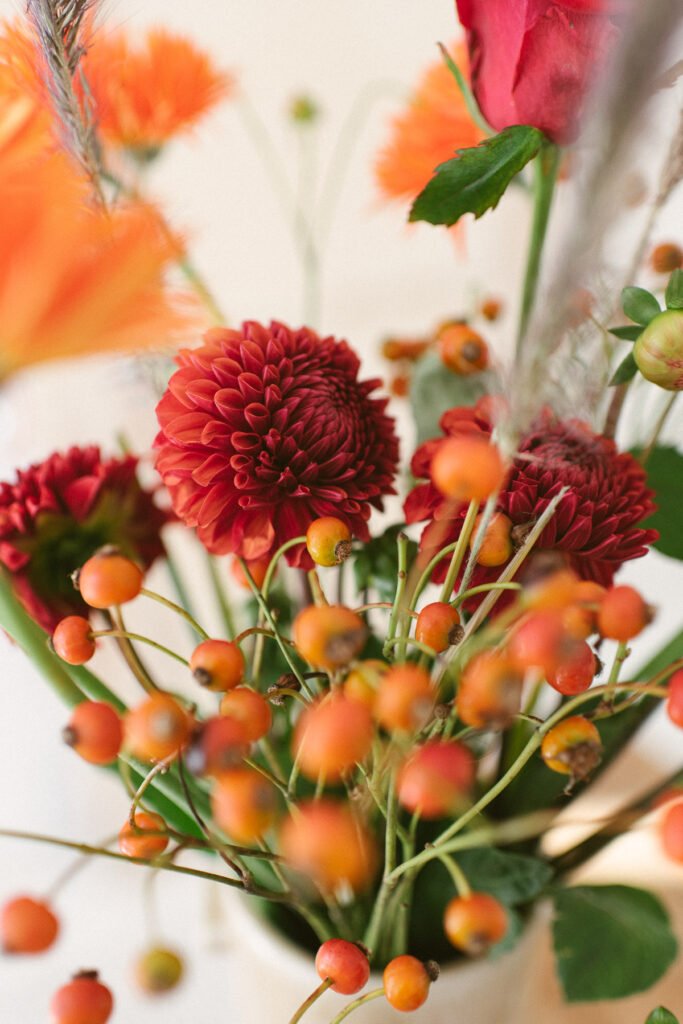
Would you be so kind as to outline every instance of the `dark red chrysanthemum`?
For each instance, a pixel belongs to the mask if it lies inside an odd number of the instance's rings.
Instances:
[[[176,514],[188,525],[195,528],[202,543],[215,554],[233,552],[248,560],[263,558],[283,542],[304,534],[313,519],[330,514],[344,520],[357,538],[367,539],[371,506],[382,509],[382,496],[394,492],[392,485],[399,458],[393,420],[385,414],[387,400],[370,397],[380,380],[358,381],[359,360],[346,342],[319,336],[305,327],[296,331],[276,322],[268,327],[247,321],[240,330],[214,329],[208,332],[203,346],[178,356],[179,368],[157,408],[159,424],[157,467],[170,493]],[[312,565],[303,546],[288,551],[289,562],[304,567]]]
[[[643,556],[658,533],[638,525],[655,510],[643,467],[628,453],[619,453],[613,441],[594,433],[586,423],[576,419],[559,421],[546,409],[522,440],[507,481],[499,497],[498,508],[510,518],[515,528],[512,535],[520,540],[563,487],[569,488],[537,543],[538,551],[560,551],[579,576],[608,586],[623,562]],[[421,548],[431,553],[458,538],[466,512],[465,506],[455,510],[431,482],[418,484],[406,498],[405,511],[407,523],[430,520],[421,537]],[[495,400],[484,398],[474,406],[450,409],[439,422],[446,437],[470,432],[490,436]],[[429,478],[431,460],[445,438],[429,440],[416,450],[410,467],[417,478]],[[502,570],[476,567],[474,585],[495,580]],[[437,581],[445,578],[447,559],[434,574]]]
[[[154,503],[153,494],[140,486],[136,477],[137,459],[131,455],[103,460],[97,446],[73,447],[64,454],[55,453],[44,461],[19,472],[15,483],[0,483],[0,563],[10,572],[15,592],[31,616],[49,632],[67,614],[87,614],[87,609],[70,580],[71,573],[82,565],[96,549],[106,544],[113,544],[146,568],[164,551],[159,532],[168,516]]]

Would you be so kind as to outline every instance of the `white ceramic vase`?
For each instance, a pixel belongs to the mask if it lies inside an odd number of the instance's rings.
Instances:
[[[539,928],[537,917],[532,919],[515,948],[509,953],[493,961],[485,960],[444,967],[431,990],[427,1003],[412,1015],[396,1012],[381,998],[372,1001],[349,1016],[349,1024],[389,1024],[403,1020],[423,1024],[522,1024],[535,937]],[[229,984],[234,1024],[287,1024],[296,1009],[319,983],[312,958],[251,911],[243,897],[236,895],[228,902],[229,930],[231,938]],[[327,991],[305,1015],[301,1024],[328,1024],[352,998]],[[381,976],[372,976],[365,991],[381,985]]]

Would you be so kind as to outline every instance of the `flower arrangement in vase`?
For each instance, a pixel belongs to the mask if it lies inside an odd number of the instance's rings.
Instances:
[[[410,392],[418,435],[400,522],[378,531],[372,516],[398,488],[399,439],[378,379],[364,379],[358,355],[344,339],[276,321],[229,326],[178,235],[143,195],[144,173],[172,139],[237,86],[185,40],[158,31],[137,49],[123,33],[101,37],[95,3],[29,0],[27,23],[6,26],[0,45],[0,82],[7,113],[0,122],[0,171],[8,217],[0,248],[1,375],[49,357],[76,355],[93,345],[123,350],[192,339],[170,369],[162,357],[154,485],[141,482],[133,453],[104,457],[95,445],[52,454],[0,486],[0,622],[71,708],[63,739],[85,761],[118,774],[131,799],[115,843],[100,846],[2,828],[0,837],[29,839],[211,881],[254,899],[262,915],[309,958],[311,992],[281,1013],[283,1022],[365,1020],[389,1007],[434,1022],[450,1019],[455,1003],[432,996],[440,975],[474,960],[490,962],[489,986],[514,963],[537,904],[550,901],[559,980],[567,1001],[616,999],[646,990],[670,968],[678,949],[665,908],[654,894],[628,885],[574,885],[569,874],[660,803],[655,829],[670,860],[683,863],[683,777],[680,770],[555,854],[544,844],[567,806],[610,766],[662,702],[672,724],[683,728],[683,633],[632,671],[632,657],[657,611],[639,589],[614,580],[622,565],[655,547],[680,559],[675,503],[683,456],[659,438],[683,382],[683,254],[674,242],[653,249],[654,290],[635,286],[655,220],[683,175],[677,132],[636,260],[623,290],[605,287],[598,255],[610,222],[611,167],[628,155],[632,127],[665,84],[666,44],[682,17],[662,0],[646,14],[626,4],[458,0],[467,44],[432,67],[378,160],[377,177],[387,195],[412,198],[411,220],[449,226],[495,207],[509,188],[533,193],[534,212],[514,363],[505,376],[478,323],[500,320],[500,302],[489,295],[472,313],[443,322],[429,335],[385,341],[396,396]],[[15,893],[0,910],[0,940],[8,953],[41,954],[56,942],[60,925],[51,900]],[[208,562],[225,631],[209,634],[196,614],[184,568],[169,555],[163,532],[181,523]],[[587,178],[564,263],[541,292],[545,236],[557,183],[562,174]],[[107,1024],[114,996],[89,968],[57,990],[50,1006],[55,1024]],[[618,448],[614,434],[634,384],[671,393],[631,451]],[[171,949],[151,948],[137,965],[144,988],[165,992],[180,981],[183,963]],[[88,664],[102,644],[116,645],[140,693],[130,704]],[[609,141],[576,170],[573,148],[591,99]],[[170,624],[162,635],[127,626],[130,602],[160,603]],[[146,663],[146,647],[182,667],[177,688]],[[151,590],[146,573],[164,560],[176,593]],[[317,119],[316,105],[301,98],[290,115],[304,131]],[[646,37],[650,58],[614,89]],[[312,227],[297,211],[304,263]],[[580,391],[593,422],[567,411]],[[593,80],[601,64],[614,66],[602,92]],[[501,1015],[481,994],[481,1024]],[[172,267],[184,273],[184,286],[167,284]]]

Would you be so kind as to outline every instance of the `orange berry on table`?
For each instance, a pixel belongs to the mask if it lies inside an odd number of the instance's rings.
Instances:
[[[575,695],[583,692],[589,688],[596,674],[597,665],[594,653],[588,644],[583,640],[576,639],[571,651],[547,676],[547,681],[555,690],[564,695]]]
[[[150,860],[164,852],[168,844],[169,838],[166,832],[166,824],[163,818],[158,814],[141,811],[136,811],[134,817],[135,829],[129,819],[125,822],[119,833],[118,844],[120,852],[127,856],[144,860]]]
[[[503,485],[508,472],[498,448],[485,439],[472,436],[466,437],[451,437],[440,445],[431,463],[430,471],[433,483],[442,494],[451,499],[464,501],[475,500],[481,502],[487,499]]]
[[[306,533],[306,547],[309,555],[317,565],[329,567],[342,563],[351,554],[351,532],[348,526],[342,520],[330,516],[326,516],[313,521],[309,526]]]
[[[343,692],[348,698],[362,702],[372,709],[375,704],[380,679],[389,669],[389,665],[385,662],[378,659],[368,659],[356,663],[344,681]]]
[[[331,990],[344,995],[351,995],[360,991],[369,980],[370,968],[367,954],[354,943],[341,939],[329,939],[319,947],[315,960],[316,971],[322,980],[332,980]]]
[[[138,595],[142,587],[144,577],[141,569],[135,562],[121,554],[114,548],[103,548],[86,561],[76,575],[76,585],[85,603],[94,608],[103,609],[129,602]]]
[[[411,813],[419,812],[422,818],[435,819],[447,815],[462,805],[473,784],[475,775],[475,760],[468,747],[457,741],[431,740],[416,750],[402,766],[397,776],[397,796],[401,805]]]
[[[512,526],[511,520],[502,512],[495,512],[486,529],[483,541],[477,554],[477,564],[487,567],[497,567],[508,561],[512,554],[513,548],[511,536]],[[482,519],[482,514],[477,518],[470,542],[469,548],[473,548]]]
[[[415,628],[415,639],[425,644],[438,653],[444,651],[450,646],[457,643],[462,637],[463,633],[460,623],[460,616],[456,608],[446,602],[439,601],[428,604],[419,612]]]
[[[247,561],[247,567],[254,582],[259,589],[262,587],[265,580],[266,573],[270,563],[270,557]],[[251,590],[249,582],[239,559],[235,557],[231,560],[230,569],[233,578],[238,585],[246,590]]]
[[[376,719],[388,732],[415,732],[422,728],[432,715],[436,697],[436,691],[428,672],[415,664],[407,663],[392,667],[381,679],[375,704],[374,713]]]
[[[586,778],[600,762],[602,750],[602,744],[599,732],[594,723],[582,716],[572,716],[561,721],[544,736],[541,746],[541,755],[547,767],[556,772],[569,775],[576,779]]]
[[[500,316],[503,308],[503,304],[501,300],[495,297],[488,297],[482,301],[479,310],[482,316],[487,320],[491,322],[497,320]]]
[[[677,269],[683,268],[683,251],[680,246],[674,243],[661,243],[652,250],[650,259],[651,265],[655,272],[663,274],[670,273]]]
[[[172,950],[161,947],[154,947],[141,954],[135,964],[135,978],[140,988],[144,991],[152,994],[166,992],[176,987],[181,980],[184,969],[183,961],[179,955]]]
[[[456,703],[458,716],[464,724],[477,729],[502,730],[512,723],[520,709],[523,678],[518,668],[508,656],[491,651],[485,651],[470,659],[461,676]]]
[[[109,989],[99,981],[99,977],[97,971],[83,971],[78,974],[68,983],[56,991],[52,998],[50,1005],[52,1024],[106,1024],[110,1017],[113,1009],[113,998]]]
[[[216,639],[210,639],[202,642],[195,648],[190,658],[190,668],[196,681],[207,690],[218,691],[226,691],[235,687],[242,681],[245,670],[245,660],[240,648],[235,642]]]
[[[229,691],[222,697],[220,705],[220,714],[237,721],[243,726],[245,736],[249,742],[256,742],[268,733],[272,725],[272,712],[269,704],[262,694],[249,687],[241,686]]]
[[[43,952],[52,946],[56,939],[59,931],[59,922],[47,902],[26,896],[19,896],[5,903],[0,910],[0,949],[7,954],[35,954]]]
[[[92,628],[88,620],[81,616],[68,616],[60,621],[52,635],[52,645],[55,652],[62,660],[72,665],[83,665],[92,658],[96,649],[95,640],[92,636]]]
[[[679,799],[669,803],[663,812],[659,827],[660,838],[663,849],[667,857],[683,865],[683,799]]]
[[[314,781],[320,777],[329,781],[337,781],[358,762],[362,762],[370,751],[374,734],[374,727],[371,713],[367,705],[342,695],[330,694],[308,706],[298,720],[293,736],[293,752],[303,774]]]
[[[386,1000],[394,1009],[404,1012],[412,1012],[424,1004],[428,996],[431,983],[438,977],[438,967],[432,960],[425,964],[411,955],[403,955],[395,958],[388,963],[383,973],[383,981]]]
[[[62,732],[63,741],[70,746],[85,760],[94,764],[107,764],[113,762],[117,757],[123,741],[123,724],[119,713],[110,705],[104,702],[84,701],[74,709],[67,725]]]
[[[488,349],[486,343],[479,333],[463,323],[454,322],[443,325],[439,330],[437,337],[440,357],[445,366],[454,373],[465,376],[484,370],[489,364]]]
[[[222,773],[218,779],[212,793],[211,801],[213,817],[220,828],[233,840],[238,843],[250,843],[259,839],[274,823],[277,812],[277,793],[273,785],[257,771],[248,767],[241,767]]]
[[[331,670],[344,667],[357,655],[365,644],[367,629],[362,619],[353,611],[341,605],[332,605],[320,606],[310,605],[299,612],[294,621],[292,634],[295,645],[302,657],[313,666]]]
[[[194,775],[206,775],[218,777],[224,772],[239,766],[243,759],[249,753],[250,743],[245,725],[237,719],[221,715],[205,720],[192,734],[185,756],[187,767]]]
[[[453,898],[446,907],[444,915],[444,929],[447,937],[453,946],[470,956],[478,956],[487,952],[491,946],[502,940],[508,930],[508,917],[505,908],[498,900],[486,893],[473,891],[470,895]]]
[[[622,642],[626,642],[638,635],[652,620],[653,613],[638,591],[627,585],[618,585],[610,588],[603,597],[598,613],[598,626],[600,634],[604,637]]]
[[[280,832],[280,848],[283,855],[293,869],[312,878],[321,888],[332,893],[341,886],[350,887],[355,893],[366,889],[374,876],[377,865],[377,856],[374,838],[349,805],[326,799],[301,803],[296,813],[286,818]]]
[[[134,756],[147,761],[160,761],[178,753],[186,743],[190,735],[191,721],[189,714],[172,696],[162,693],[154,693],[134,709],[128,712],[124,720],[125,744]]]
[[[666,704],[666,708],[669,719],[676,725],[683,728],[683,669],[679,669],[670,677],[668,685],[668,694]]]

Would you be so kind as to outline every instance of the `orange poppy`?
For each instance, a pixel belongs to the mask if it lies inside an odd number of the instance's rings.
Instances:
[[[102,139],[108,144],[152,154],[169,140],[193,127],[199,119],[230,92],[233,86],[232,77],[216,68],[209,57],[186,38],[158,28],[150,31],[142,45],[135,45],[123,31],[110,32],[100,29],[95,31],[82,65],[93,105],[93,115]]]
[[[52,143],[50,110],[46,102],[42,83],[37,70],[38,66],[35,47],[28,33],[16,22],[3,22],[0,27],[0,153],[6,149],[11,149],[15,155],[27,158],[39,153]]]
[[[376,179],[383,195],[389,199],[414,199],[431,178],[436,167],[453,156],[456,149],[475,146],[482,140],[482,133],[470,116],[461,93],[450,71],[442,59],[430,66],[422,76],[404,111],[394,118],[389,141],[380,153],[375,166]],[[468,70],[465,46],[459,45],[454,48],[454,59],[461,69]]]
[[[89,184],[79,176],[66,157],[55,153],[32,161],[18,159],[14,153],[0,150],[0,193],[3,198],[2,229],[0,233],[0,380],[22,366],[51,359],[107,350],[163,347],[197,324],[193,306],[177,300],[164,289],[164,270],[183,252],[180,242],[171,236],[154,209],[142,203],[124,204],[107,213],[91,205]]]

